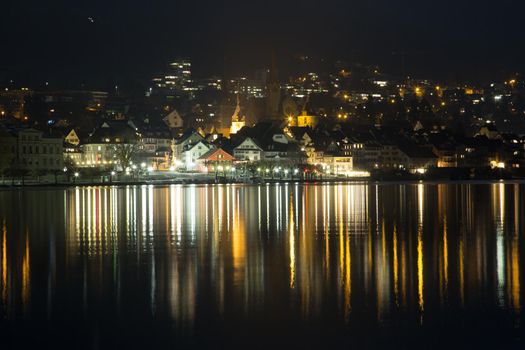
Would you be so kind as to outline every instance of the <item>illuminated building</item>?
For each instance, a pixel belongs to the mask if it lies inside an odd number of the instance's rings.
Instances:
[[[79,137],[76,132],[75,129],[71,129],[71,131],[66,135],[65,140],[66,143],[77,146],[80,144],[80,140]]]
[[[197,162],[199,158],[200,158],[211,150],[212,146],[203,141],[196,142],[198,143],[188,145],[184,150],[182,158],[184,161],[184,165],[185,169],[189,171],[194,170],[199,170]]]
[[[193,91],[191,75],[191,62],[187,59],[178,59],[168,64],[169,68],[167,72],[152,79],[153,86],[153,90],[158,93],[165,94],[185,92]]]
[[[177,129],[181,129],[183,127],[184,123],[183,119],[182,118],[179,113],[175,110],[174,110],[168,114],[163,120],[166,124],[171,130]]]
[[[204,140],[204,137],[198,132],[194,129],[187,129],[182,135],[182,136],[175,141],[174,150],[174,161],[182,163],[184,160],[183,154],[184,150],[188,148],[189,146],[197,143]]]
[[[119,160],[117,156],[117,147],[124,147],[137,145],[140,140],[140,136],[137,131],[137,127],[130,121],[117,120],[119,121],[106,121],[90,135],[86,143],[81,145],[81,150],[83,154],[81,163],[76,165],[82,167],[111,167],[119,164]]]
[[[237,97],[237,105],[235,110],[231,118],[230,136],[236,134],[246,125],[245,118],[244,116],[240,116],[241,111],[240,104],[240,99],[238,94]]]
[[[205,169],[209,172],[220,171],[222,166],[223,170],[232,165],[235,159],[233,156],[221,148],[212,149],[203,155],[197,160],[197,164],[200,169]]]
[[[308,115],[306,111],[303,111],[297,118],[297,126],[300,127],[308,127],[315,128],[317,125],[317,117],[309,115]]]
[[[263,153],[263,149],[251,138],[247,137],[238,145],[234,149],[234,156],[237,160],[242,161],[260,161],[262,157]]]

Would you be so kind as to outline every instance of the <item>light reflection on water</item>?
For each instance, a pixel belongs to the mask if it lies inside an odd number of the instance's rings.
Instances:
[[[521,328],[523,260],[524,185],[496,183],[484,185],[418,184],[380,185],[373,184],[225,186],[107,187],[13,191],[0,192],[1,294],[0,318],[9,323],[17,320],[64,319],[119,322],[123,320],[164,320],[177,330],[172,336],[189,337],[196,333],[206,334],[213,325],[257,320],[300,329],[302,322],[326,321],[343,329],[355,326],[416,327],[450,321],[449,314],[465,315],[501,311],[509,327]]]

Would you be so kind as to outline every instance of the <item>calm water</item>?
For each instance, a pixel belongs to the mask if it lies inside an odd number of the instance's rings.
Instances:
[[[524,260],[525,184],[479,184],[323,185],[112,187],[18,190],[0,191],[0,348],[140,348],[221,347],[270,348],[358,348],[370,347],[457,348],[523,348]]]

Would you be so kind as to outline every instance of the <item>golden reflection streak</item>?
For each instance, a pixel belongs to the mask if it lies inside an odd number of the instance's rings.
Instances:
[[[290,261],[289,265],[290,271],[290,288],[293,289],[295,288],[295,267],[296,263],[295,250],[295,225],[294,221],[293,200],[290,200],[289,210],[290,214],[289,227],[289,255]]]
[[[329,261],[330,257],[329,246],[329,241],[330,219],[330,193],[327,187],[325,187],[323,191],[325,195],[324,198],[323,213],[324,211],[323,223],[325,230],[325,266],[327,272],[329,269]]]
[[[398,225],[394,224],[393,233],[393,267],[394,289],[394,295],[396,306],[399,306],[399,294],[398,283],[399,279],[398,264],[398,249],[397,226]]]
[[[29,300],[30,288],[30,249],[29,238],[26,230],[25,249],[22,264],[22,300],[24,308],[26,308],[28,304]]]
[[[418,229],[418,240],[417,253],[418,259],[417,258],[418,279],[418,296],[419,306],[421,311],[424,311],[424,297],[423,292],[424,288],[423,271],[423,244],[421,234],[421,229]]]
[[[350,315],[352,307],[351,306],[351,295],[352,291],[351,278],[351,254],[350,239],[350,235],[347,235],[346,238],[345,261],[345,294],[344,292],[345,298],[345,319],[349,320],[348,319]]]
[[[420,311],[423,312],[424,310],[424,263],[423,240],[422,236],[423,230],[424,200],[424,185],[420,184],[418,186],[418,221],[417,248],[417,263],[418,285],[418,300]]]
[[[520,313],[521,308],[520,295],[520,269],[519,246],[519,242],[517,238],[512,241],[511,254],[511,304],[515,312]]]
[[[344,240],[344,231],[343,208],[342,195],[343,189],[339,185],[338,192],[338,202],[336,205],[338,209],[336,213],[337,213],[339,228],[339,275],[342,279],[344,275],[344,261],[345,255],[343,238]],[[346,233],[349,234],[349,232]]]
[[[232,230],[231,234],[234,276],[234,284],[240,284],[243,280],[245,269],[246,249],[245,224],[243,216],[240,214],[240,210],[238,207],[238,198],[232,193],[233,198],[231,202],[232,224]]]
[[[459,243],[459,275],[460,295],[461,305],[464,306],[464,249],[463,244],[464,246],[463,239],[463,235],[461,235]]]
[[[504,306],[505,302],[505,294],[506,284],[505,278],[506,273],[505,248],[506,238],[504,233],[505,221],[505,185],[502,182],[498,185],[493,185],[493,194],[498,196],[499,202],[499,213],[496,212],[496,208],[494,208],[494,218],[497,224],[496,229],[496,248],[497,280],[498,287],[497,291],[498,297],[498,302],[500,306]]]
[[[520,313],[521,308],[520,291],[521,293],[520,278],[520,259],[519,240],[519,236],[520,204],[519,185],[515,183],[514,188],[514,227],[515,225],[514,236],[511,242],[511,262],[512,270],[511,274],[512,278],[511,285],[511,302],[515,312]]]

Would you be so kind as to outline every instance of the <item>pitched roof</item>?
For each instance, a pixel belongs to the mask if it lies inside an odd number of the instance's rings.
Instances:
[[[229,161],[234,160],[234,156],[227,152],[221,148],[215,148],[217,149],[212,149],[210,150],[199,158],[201,160],[220,160],[218,159]],[[219,157],[219,155],[222,155],[223,157]],[[224,157],[225,159],[221,159]]]

